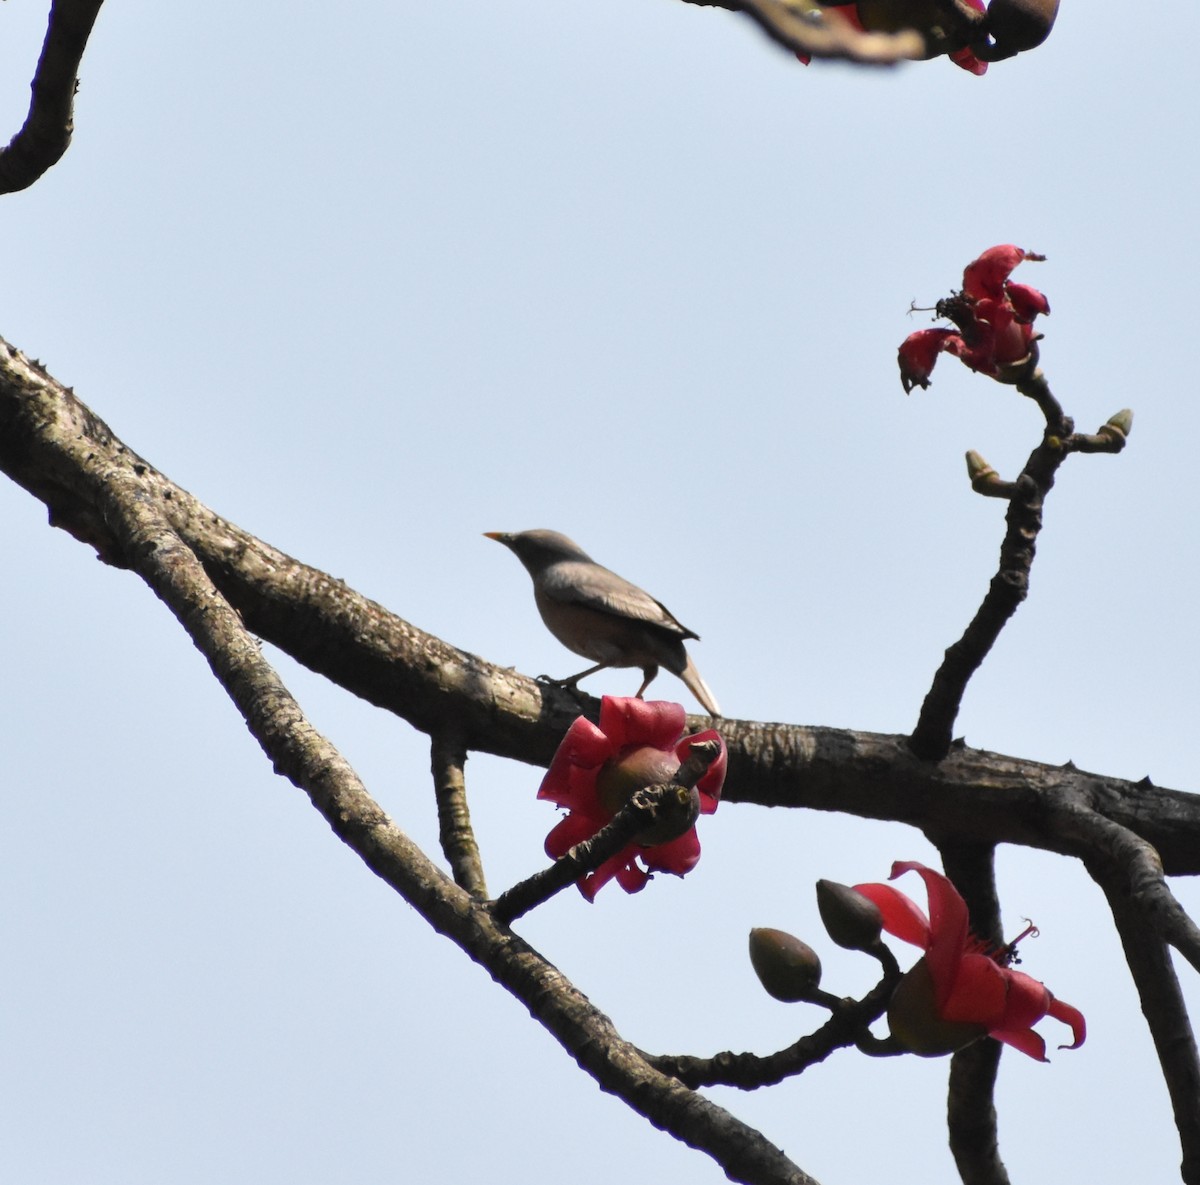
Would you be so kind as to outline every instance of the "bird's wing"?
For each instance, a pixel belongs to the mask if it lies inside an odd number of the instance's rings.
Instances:
[[[656,626],[682,638],[698,638],[696,634],[682,625],[666,607],[643,590],[598,564],[565,561],[549,566],[543,574],[541,581],[543,594],[559,602],[580,604],[598,611]]]

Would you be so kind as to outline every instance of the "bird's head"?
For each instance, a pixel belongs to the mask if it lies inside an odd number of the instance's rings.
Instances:
[[[485,537],[496,540],[510,549],[531,573],[539,571],[551,564],[565,560],[591,562],[591,558],[568,537],[558,532],[544,529],[537,529],[517,533],[499,532],[485,532]]]

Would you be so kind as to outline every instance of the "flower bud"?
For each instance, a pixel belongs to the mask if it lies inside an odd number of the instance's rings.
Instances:
[[[674,752],[647,745],[631,749],[618,758],[607,760],[597,774],[595,781],[597,800],[610,815],[616,815],[628,802],[635,791],[644,787],[672,782],[681,764]]]
[[[995,43],[986,56],[991,60],[1000,60],[1040,45],[1047,39],[1055,22],[1060,0],[991,0],[987,12],[987,28]]]
[[[1124,440],[1131,433],[1133,418],[1133,412],[1129,409],[1123,409],[1109,418],[1107,422],[1099,430],[1099,435],[1112,437],[1123,444]]]
[[[755,928],[750,931],[749,950],[752,966],[764,988],[773,998],[785,1002],[795,1002],[809,999],[819,985],[821,977],[821,964],[816,952],[804,942],[786,932],[769,928]]]
[[[850,950],[870,951],[879,945],[882,926],[882,916],[876,904],[852,887],[823,879],[815,883],[820,916],[829,936],[837,945]]]
[[[953,1053],[987,1034],[985,1025],[945,1020],[938,1015],[934,985],[926,960],[922,957],[898,983],[888,1008],[888,1020],[892,1036],[907,1049],[920,1056],[931,1057]]]
[[[985,459],[977,451],[969,450],[966,454],[966,461],[969,477],[973,483],[984,478],[995,475],[995,471]]]

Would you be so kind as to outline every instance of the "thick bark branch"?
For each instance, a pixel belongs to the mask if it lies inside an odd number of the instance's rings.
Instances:
[[[1186,1185],[1200,1185],[1200,1059],[1185,1005],[1166,942],[1145,923],[1145,914],[1133,894],[1109,866],[1088,863],[1089,869],[1108,899],[1158,1056],[1171,1100],[1182,1149],[1181,1176]]]
[[[0,150],[0,193],[15,192],[29,187],[65,155],[73,133],[73,109],[78,67],[103,0],[53,0],[49,16],[46,37],[31,85],[31,103],[25,123],[5,148]]]
[[[1200,931],[1167,885],[1159,855],[1147,841],[1132,831],[1094,812],[1073,804],[1065,807],[1062,829],[1079,837],[1079,853],[1091,869],[1104,869],[1109,882],[1121,886],[1131,905],[1142,913],[1144,923],[1168,944],[1175,947],[1196,970],[1200,972]]]
[[[397,714],[431,736],[454,728],[465,747],[544,766],[579,711],[598,719],[598,702],[570,695],[466,653],[417,628],[322,572],[308,567],[230,524],[160,474],[118,440],[105,423],[25,356],[0,340],[0,468],[49,506],[50,521],[91,545],[111,564],[129,563],[102,510],[104,485],[113,471],[136,478],[140,496],[158,507],[252,631],[352,693]],[[937,765],[916,759],[902,736],[723,719],[719,728],[730,753],[724,800],[821,810],[907,823],[925,831],[936,843],[1014,843],[1070,855],[1080,855],[1080,839],[1065,816],[1069,807],[1082,807],[1125,828],[1154,847],[1167,874],[1200,874],[1200,796],[1092,774],[958,746]],[[706,717],[694,720],[698,729],[711,723]]]
[[[209,579],[198,560],[169,525],[159,506],[143,498],[137,473],[120,464],[106,473],[100,507],[128,565],[138,572],[178,618],[241,713],[276,770],[304,791],[338,836],[378,875],[526,1006],[601,1087],[683,1142],[712,1156],[731,1179],[754,1185],[817,1185],[758,1132],[647,1064],[636,1048],[619,1037],[610,1020],[534,950],[493,919],[487,907],[451,882],[381,810],[340,753],[311,726],[233,609]]]

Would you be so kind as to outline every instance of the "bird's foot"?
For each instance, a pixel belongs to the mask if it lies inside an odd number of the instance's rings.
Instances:
[[[556,679],[544,674],[535,677],[536,682],[543,683],[548,686],[567,691],[573,694],[578,698],[583,699],[589,698],[587,694],[578,687],[578,680],[574,678]]]

